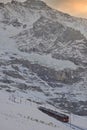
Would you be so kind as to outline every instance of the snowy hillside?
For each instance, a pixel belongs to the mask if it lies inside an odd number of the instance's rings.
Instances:
[[[15,129],[20,130],[24,129],[25,124],[26,126],[26,130],[30,128],[30,130],[34,130],[35,128],[43,130],[44,129],[52,129],[52,130],[60,128],[60,130],[72,130],[69,125],[62,124],[62,128],[60,122],[58,122],[51,118],[38,111],[37,106],[38,103],[42,104],[47,104],[51,107],[54,106],[54,109],[62,110],[65,114],[65,112],[74,114],[75,119],[73,121],[73,127],[78,126],[74,128],[77,129],[87,129],[86,123],[87,119],[87,59],[87,19],[76,18],[58,11],[54,10],[47,6],[44,2],[37,0],[28,0],[22,3],[20,2],[14,1],[6,3],[7,4],[0,3],[0,104],[0,115],[1,113],[0,122],[1,122],[0,127],[1,130],[7,130],[7,125],[10,122],[14,123],[13,127],[8,125],[8,130],[13,130]],[[31,106],[30,110],[35,109],[33,115],[28,111],[27,107],[30,107],[30,102],[24,104],[25,101],[26,103],[28,98],[29,102],[31,100],[36,103]],[[9,99],[13,94],[18,102],[18,103],[14,103]],[[30,115],[29,119],[30,127],[28,125],[28,112]],[[23,103],[19,103],[22,99],[23,97]],[[40,123],[44,121],[45,125]],[[51,126],[47,125],[51,122]],[[40,125],[38,126],[37,119]],[[20,96],[18,98],[17,92]],[[34,113],[35,114],[37,118],[34,117]],[[18,119],[20,121],[18,125]],[[14,125],[17,125],[16,129]],[[48,120],[43,120],[46,118]],[[80,126],[80,121],[82,123]],[[33,123],[35,125],[31,125]],[[31,118],[33,121],[30,120]]]
[[[79,130],[87,130],[86,124],[87,120],[87,118],[83,117],[79,117],[79,116],[72,115],[71,120],[72,125],[68,124],[65,124],[51,117],[50,117],[43,113],[38,110],[39,105],[31,101],[25,100],[23,92],[21,97],[20,93],[16,92],[16,94],[10,94],[6,92],[2,91],[0,91],[0,129],[3,130],[25,130],[23,129],[28,130],[45,130],[43,129],[48,130],[46,129],[55,130],[59,129],[62,130],[74,130],[72,129]],[[55,109],[51,106],[47,105],[48,108]]]

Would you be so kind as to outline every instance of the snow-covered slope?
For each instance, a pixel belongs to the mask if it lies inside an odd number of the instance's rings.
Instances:
[[[71,125],[69,124],[65,124],[45,114],[38,110],[39,105],[31,101],[29,101],[24,98],[24,94],[22,92],[22,98],[21,96],[17,91],[16,94],[11,93],[10,95],[9,93],[2,91],[0,91],[0,129],[3,130],[34,130],[38,129],[39,130],[48,130],[46,129],[55,130],[59,130],[57,129],[64,130],[74,130],[72,129],[79,130],[87,130],[86,124],[87,120],[87,118],[83,117],[79,117],[79,116],[72,115],[71,120]],[[55,109],[51,106],[49,105],[46,107],[53,109]]]
[[[47,6],[44,2],[37,0],[28,0],[22,3],[15,1],[9,2],[6,4],[0,3],[0,87],[1,91],[4,90],[8,91],[10,93],[14,93],[21,91],[21,96],[26,92],[26,96],[25,101],[28,97],[29,100],[33,99],[33,101],[39,100],[38,103],[48,103],[58,108],[68,112],[68,113],[72,113],[83,116],[87,116],[87,30],[87,26],[86,28],[87,21],[86,19],[76,18],[58,11],[54,10]],[[6,103],[5,100],[2,102]]]

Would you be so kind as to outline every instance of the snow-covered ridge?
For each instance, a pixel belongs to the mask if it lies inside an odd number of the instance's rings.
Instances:
[[[39,15],[43,15],[47,17],[53,18],[54,20],[55,22],[55,20],[60,22],[61,23],[62,23],[67,26],[70,27],[74,28],[75,30],[79,30],[86,38],[87,34],[86,36],[87,32],[86,28],[87,22],[87,20],[85,19],[73,17],[67,14],[63,13],[59,11],[53,10],[46,5],[43,1],[37,0],[28,0],[24,2],[22,2],[22,3],[14,0],[11,2],[9,2],[6,4],[1,3],[0,6],[0,13],[1,11],[0,15],[2,15],[2,18],[7,19],[14,18],[12,19],[19,18],[17,19],[21,22],[29,22],[33,20],[34,19],[29,20],[29,18],[32,18],[32,12],[33,14],[33,16],[35,20],[35,16],[34,15],[37,14],[36,17],[38,18]]]

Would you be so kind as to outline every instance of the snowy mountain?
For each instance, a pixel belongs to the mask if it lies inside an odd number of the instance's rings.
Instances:
[[[59,109],[68,113],[72,113],[83,116],[87,116],[87,29],[86,24],[87,26],[87,20],[85,19],[73,17],[67,14],[54,10],[49,7],[43,2],[39,0],[28,0],[24,2],[18,2],[13,0],[13,1],[6,4],[0,3],[0,92],[4,91],[8,92],[10,96],[17,93],[21,93],[21,98],[25,93],[25,100],[29,99],[30,100],[43,104],[44,103],[52,105]]]

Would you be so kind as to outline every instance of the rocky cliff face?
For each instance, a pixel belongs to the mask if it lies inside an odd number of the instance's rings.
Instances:
[[[31,95],[30,92],[34,94],[43,101],[43,100],[47,101],[52,104],[55,104],[55,106],[60,108],[65,109],[74,113],[83,115],[87,113],[86,105],[87,99],[87,29],[86,24],[87,26],[87,20],[73,17],[67,14],[54,10],[49,7],[43,2],[39,0],[28,0],[22,3],[15,1],[9,2],[6,4],[0,3],[0,88],[12,91],[11,90],[15,87],[15,92],[17,88]]]

